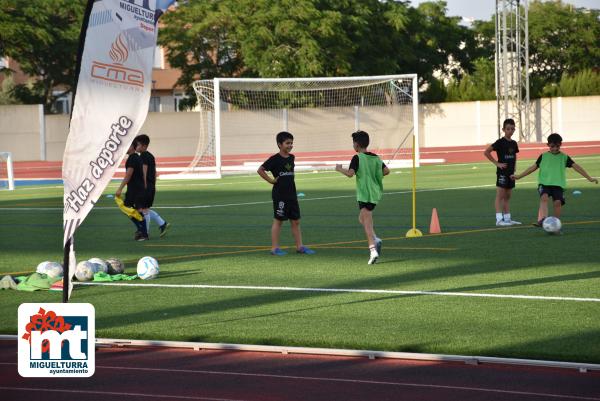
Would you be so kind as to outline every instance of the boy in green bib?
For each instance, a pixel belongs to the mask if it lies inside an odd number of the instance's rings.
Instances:
[[[558,133],[554,133],[548,136],[548,141],[549,151],[540,155],[534,164],[520,174],[512,175],[511,178],[515,180],[522,178],[539,169],[538,178],[538,190],[540,197],[539,215],[541,219],[533,225],[542,226],[543,221],[548,215],[548,198],[552,196],[553,200],[554,217],[560,218],[561,214],[561,208],[565,204],[564,193],[566,186],[566,168],[572,168],[584,177],[589,181],[598,184],[598,180],[592,177],[580,166],[576,163],[567,155],[559,150],[562,143],[562,138]]]
[[[352,134],[353,144],[354,149],[357,153],[352,159],[348,169],[343,168],[341,164],[336,164],[336,170],[350,178],[356,175],[356,189],[359,211],[359,221],[364,228],[369,247],[370,256],[367,264],[375,264],[380,255],[382,242],[376,235],[374,230],[372,212],[383,195],[383,176],[388,175],[390,171],[388,168],[376,154],[372,153],[367,150],[370,141],[369,134],[363,131],[357,131]]]

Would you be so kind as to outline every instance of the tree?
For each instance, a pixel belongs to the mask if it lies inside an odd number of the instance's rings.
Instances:
[[[543,95],[551,97],[558,96],[585,96],[600,95],[600,73],[592,71],[591,69],[587,69],[574,74],[570,74],[564,73],[558,84],[554,83],[551,83],[545,86],[543,90]]]
[[[547,87],[558,84],[564,73],[572,75],[590,68],[597,68],[600,64],[600,48],[598,38],[600,38],[600,10],[577,8],[559,1],[530,1],[528,14],[529,24],[530,84],[530,97],[540,97]],[[473,27],[478,47],[486,57],[492,59],[494,55],[495,31],[494,17],[489,21],[477,21]]]
[[[600,11],[575,8],[560,1],[548,2],[535,1],[530,4],[529,14],[530,62],[532,70],[532,75],[541,77],[547,83],[558,83],[564,73],[573,74],[591,68],[600,66],[600,48],[599,44],[600,32]]]
[[[75,80],[76,59],[80,29],[86,2],[85,0],[30,0],[26,1],[16,0],[0,0],[0,53],[18,62],[22,71],[35,79],[32,85],[21,84],[14,87],[13,96],[26,103],[41,103],[45,105],[46,112],[50,112],[52,104],[56,98],[68,93],[72,90]],[[57,88],[62,88],[63,92],[56,95],[52,92]]]
[[[473,42],[471,31],[459,25],[460,17],[445,17],[446,3],[442,1],[421,4],[417,10],[400,1],[358,0],[200,0],[180,6],[177,11],[166,15],[159,42],[168,49],[168,58],[171,65],[182,70],[180,85],[190,88],[194,79],[233,76],[272,77],[348,76],[411,73],[418,73],[424,85],[431,80],[434,68],[453,76],[460,74],[462,70],[447,67],[450,59],[470,68],[469,60],[463,44]],[[195,102],[191,88],[188,93]]]
[[[495,69],[494,62],[486,58],[480,58],[474,61],[474,71],[470,74],[466,74],[459,80],[452,80],[447,88],[447,101],[463,101],[486,100],[493,100],[496,98],[495,89]]]

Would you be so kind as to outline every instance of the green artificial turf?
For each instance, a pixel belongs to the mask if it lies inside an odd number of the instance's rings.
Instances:
[[[495,176],[491,163],[424,166],[418,169],[417,226],[426,236],[408,239],[404,235],[412,226],[410,170],[395,170],[384,181],[386,195],[373,214],[377,235],[383,239],[383,251],[378,265],[367,266],[368,252],[354,196],[354,181],[334,172],[300,173],[295,177],[298,190],[306,195],[300,198],[304,243],[317,251],[317,255],[295,255],[288,222],[283,226],[282,243],[291,254],[280,258],[269,255],[272,208],[269,185],[253,174],[212,181],[159,181],[155,209],[173,225],[165,238],[159,239],[157,226],[153,223],[150,242],[133,242],[134,226],[117,209],[112,198],[103,196],[75,235],[76,259],[119,257],[126,262],[126,273],[134,274],[137,260],[147,254],[159,260],[161,272],[157,280],[124,282],[118,286],[75,286],[72,302],[90,302],[96,307],[96,337],[195,341],[341,348],[526,358],[600,363],[600,186],[589,183],[569,168],[569,187],[562,218],[564,235],[552,236],[529,224],[536,220],[538,200],[534,174],[518,182],[511,204],[513,218],[524,225],[496,229],[494,208]],[[49,185],[0,192],[0,274],[34,272],[37,264],[45,260],[62,261],[62,187]],[[0,291],[0,334],[17,334],[17,307],[23,302],[61,302],[61,293]],[[600,177],[600,156],[577,157],[577,161],[593,176]],[[427,235],[432,207],[438,210],[442,235]],[[384,290],[409,292],[325,292],[312,289]],[[544,298],[494,298],[490,294]],[[113,182],[104,193],[113,194],[117,186]],[[457,294],[419,294],[418,290]],[[480,297],[458,296],[465,293],[488,294]],[[127,284],[151,284],[159,286],[134,287]],[[226,286],[248,286],[260,288],[222,288]],[[571,195],[574,188],[583,192],[578,196]],[[520,162],[520,171],[531,163]],[[179,287],[199,284],[208,287]]]

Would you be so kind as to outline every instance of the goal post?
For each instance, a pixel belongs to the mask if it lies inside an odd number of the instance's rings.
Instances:
[[[14,174],[13,169],[12,154],[9,152],[0,152],[0,190],[14,190]]]
[[[256,170],[262,161],[277,151],[275,136],[279,131],[290,131],[294,136],[294,151],[297,171],[333,169],[337,163],[348,163],[353,153],[350,133],[360,130],[368,132],[371,139],[369,150],[378,154],[391,168],[412,167],[414,137],[415,141],[414,154],[417,167],[420,160],[418,141],[418,87],[416,74],[397,75],[323,78],[223,78],[195,81],[193,86],[198,99],[199,121],[199,138],[195,154],[190,156],[191,163],[183,173],[172,178],[219,176],[228,173]]]

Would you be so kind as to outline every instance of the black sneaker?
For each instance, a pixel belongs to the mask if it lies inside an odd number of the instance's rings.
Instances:
[[[537,222],[532,223],[533,226],[537,227],[541,227],[543,226],[543,222],[545,218],[542,219]]]
[[[166,222],[164,224],[159,227],[160,231],[160,236],[161,238],[165,236],[168,229],[169,229],[170,225],[170,223]]]
[[[139,241],[144,241],[149,240],[149,237],[147,235],[141,234],[140,235],[136,240],[136,241],[141,242]]]
[[[138,232],[135,232],[134,236],[134,240],[137,241],[142,237],[142,233],[140,231],[136,231]]]

